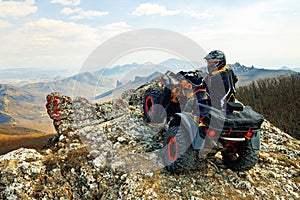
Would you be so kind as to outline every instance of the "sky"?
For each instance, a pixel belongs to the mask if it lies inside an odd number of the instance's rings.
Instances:
[[[0,69],[9,68],[28,68],[59,69],[63,68],[76,69],[80,68],[89,55],[100,45],[114,36],[129,31],[146,28],[154,28],[171,30],[183,35],[194,41],[207,52],[216,49],[222,50],[226,55],[228,63],[238,62],[247,66],[253,66],[263,68],[278,68],[285,66],[292,68],[300,67],[300,56],[299,52],[300,40],[300,5],[298,0],[246,0],[242,1],[234,0],[229,1],[223,0],[206,1],[163,0],[159,1],[147,0],[126,1],[122,0],[17,0],[12,1],[0,0]],[[137,62],[141,63],[151,61],[155,63],[162,61],[172,55],[161,54],[145,55],[150,52],[139,52],[139,54],[121,58],[116,64]]]

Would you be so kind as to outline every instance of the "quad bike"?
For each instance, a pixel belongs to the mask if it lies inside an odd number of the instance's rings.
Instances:
[[[224,164],[234,171],[242,171],[249,170],[254,167],[258,160],[258,154],[260,147],[260,127],[264,119],[261,115],[252,110],[249,106],[246,106],[243,111],[236,113],[225,114],[221,111],[210,107],[210,124],[205,128],[199,127],[199,123],[195,119],[191,113],[185,112],[175,114],[180,117],[181,121],[180,126],[173,126],[168,128],[164,141],[165,149],[163,155],[163,159],[167,170],[173,172],[180,171],[185,168],[189,168],[189,162],[205,155],[221,151]],[[207,105],[200,105],[205,107]]]
[[[230,112],[225,112],[211,107],[205,97],[205,90],[200,82],[196,83],[191,81],[189,76],[180,76],[171,72],[167,72],[166,74],[158,78],[158,87],[147,90],[144,96],[144,112],[145,118],[149,121],[157,123],[164,122],[168,124],[165,136],[164,147],[162,157],[167,170],[171,172],[177,172],[191,168],[195,160],[201,157],[221,151],[224,164],[234,171],[243,171],[248,170],[255,166],[258,160],[258,154],[260,147],[260,127],[264,119],[262,115],[254,111],[248,106],[244,106],[239,103],[228,102],[226,107],[230,108]],[[199,118],[203,115],[202,111],[205,111],[206,120],[202,122],[206,126],[199,126]],[[195,106],[189,106],[190,103]],[[161,117],[165,113],[165,117]]]
[[[205,90],[201,84],[202,79],[201,76],[201,72],[185,72],[187,73],[180,72],[176,74],[170,71],[168,71],[163,75],[157,78],[156,81],[155,87],[152,87],[147,90],[144,95],[143,106],[144,116],[148,122],[159,123],[164,122],[165,120],[169,121],[175,114],[181,112],[182,108],[186,103],[189,97],[192,97],[195,93],[200,94]],[[190,81],[191,77],[198,77],[196,81]]]

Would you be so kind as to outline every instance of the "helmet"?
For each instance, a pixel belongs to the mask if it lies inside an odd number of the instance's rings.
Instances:
[[[206,59],[208,66],[207,65],[209,73],[210,72],[220,68],[226,65],[226,59],[225,55],[222,51],[218,50],[212,50],[208,55],[203,58]]]

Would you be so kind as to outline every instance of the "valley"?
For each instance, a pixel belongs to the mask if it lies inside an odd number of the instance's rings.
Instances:
[[[23,147],[26,148],[42,149],[49,139],[53,138],[56,134],[55,132],[50,132],[46,133],[28,128],[20,127],[4,126],[0,126],[0,155],[5,154],[13,150],[15,150]]]

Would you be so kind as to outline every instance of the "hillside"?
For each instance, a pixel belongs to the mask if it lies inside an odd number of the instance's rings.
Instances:
[[[38,129],[46,132],[53,131],[52,125],[47,116],[45,112],[44,103],[44,97],[40,97],[34,94],[27,91],[11,85],[4,84],[0,84],[0,126],[9,124],[20,127],[25,127],[33,129],[33,130]],[[9,127],[5,126],[3,127]]]
[[[101,83],[99,83],[99,76],[95,73],[87,72],[83,72],[73,76],[56,81],[46,82],[42,82],[27,84],[21,87],[21,89],[28,91],[39,96],[44,96],[54,91],[59,91],[70,96],[77,95],[81,96],[85,96],[88,98],[92,98],[94,94],[95,88],[100,92],[106,91],[108,89],[114,87],[112,79],[101,77]]]
[[[237,88],[237,98],[241,101],[248,105],[252,106],[255,110],[261,113],[268,119],[277,126],[294,137],[300,140],[300,125],[299,123],[300,119],[299,115],[300,111],[300,73],[289,76],[280,77],[274,78],[264,79],[254,82],[247,86]]]
[[[59,113],[52,112],[61,107],[51,103],[46,106],[53,120],[58,135],[50,141],[42,151],[21,148],[0,157],[0,199],[54,199],[58,198],[69,199],[170,199],[300,199],[300,141],[293,138],[266,121],[262,125],[261,149],[258,163],[253,169],[243,172],[233,172],[223,165],[219,154],[208,159],[196,160],[191,170],[176,174],[171,174],[164,169],[160,159],[159,151],[162,147],[164,134],[160,126],[146,123],[141,113],[141,98],[145,88],[125,93],[119,100],[102,104],[92,104],[84,98],[79,97],[74,100],[58,93],[52,94],[58,98],[63,106]]]
[[[9,128],[14,130],[7,131],[9,130],[2,127],[0,127],[0,155],[2,155],[14,150],[21,148],[28,148],[41,149],[47,144],[48,140],[54,137],[54,134],[47,134],[34,130],[19,127],[15,128]],[[15,134],[11,133],[14,132]]]
[[[36,97],[30,93],[20,89],[14,86],[5,84],[0,84],[0,114],[1,112],[0,120],[2,123],[9,122],[13,122],[15,117],[16,118],[20,117],[20,111],[24,105],[31,105],[31,109],[37,101]],[[4,120],[8,118],[10,120]],[[34,115],[31,116],[34,117]],[[16,111],[18,112],[13,112]]]

